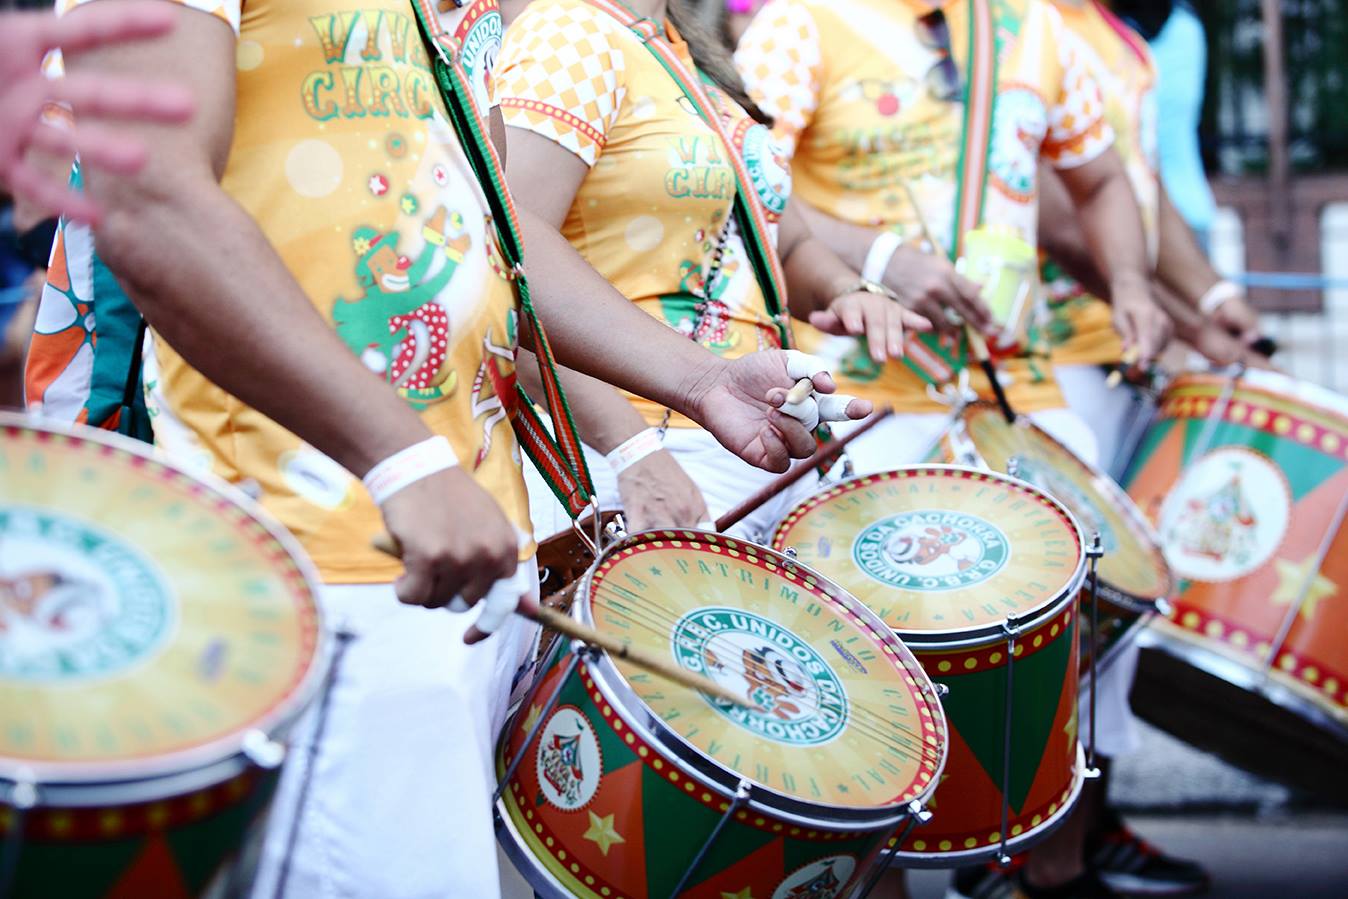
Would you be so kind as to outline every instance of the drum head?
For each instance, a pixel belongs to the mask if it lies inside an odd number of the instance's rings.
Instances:
[[[1080,531],[1062,506],[1036,488],[1014,478],[953,465],[921,465],[844,481],[802,503],[778,525],[771,544],[777,549],[794,548],[799,559],[851,591],[908,640],[937,643],[1000,633],[1001,623],[1010,616],[1021,618],[1049,612],[1063,597],[1075,595],[1084,577],[1084,555]]]
[[[744,709],[668,683],[618,660],[613,661],[629,689],[695,753],[674,751],[731,789],[746,777],[782,799],[780,808],[806,814],[826,806],[857,819],[894,817],[896,806],[932,791],[945,757],[945,723],[934,690],[918,662],[874,614],[825,579],[771,550],[716,534],[688,530],[636,533],[605,552],[593,568],[581,608],[596,626],[751,698],[760,708]]]
[[[180,772],[234,755],[251,728],[271,732],[291,719],[321,677],[322,635],[309,566],[295,542],[240,493],[213,479],[207,482],[159,459],[145,445],[96,430],[41,427],[15,415],[0,415],[0,777],[58,783],[120,780]]]
[[[1101,582],[1135,603],[1150,605],[1169,596],[1174,582],[1156,536],[1137,507],[1111,478],[1088,465],[1041,429],[1023,418],[1010,426],[997,409],[977,403],[965,409],[963,419],[968,435],[983,458],[999,471],[1015,463],[1014,475],[1058,499],[1075,517],[1087,540],[1098,532],[1104,553],[1098,566]]]

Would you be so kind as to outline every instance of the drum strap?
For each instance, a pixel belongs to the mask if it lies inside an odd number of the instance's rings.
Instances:
[[[963,91],[964,112],[956,171],[956,192],[951,234],[944,248],[952,262],[963,254],[965,234],[981,225],[984,210],[989,156],[996,103],[1000,33],[1008,26],[1015,30],[1015,14],[1006,2],[998,2],[1001,8],[995,16],[991,7],[993,0],[970,0],[967,13],[965,81]],[[950,382],[955,374],[966,366],[967,346],[962,339],[956,347],[945,346],[937,335],[919,333],[906,341],[904,362],[927,384],[937,387]]]
[[[1140,36],[1117,16],[1103,3],[1095,2],[1094,6],[1104,20],[1108,24],[1148,71],[1152,70],[1153,62]]]
[[[668,42],[661,25],[649,19],[639,17],[624,6],[611,0],[587,0],[595,7],[629,28],[678,85],[699,116],[719,137],[736,179],[734,216],[768,312],[777,327],[783,349],[791,346],[789,319],[785,311],[785,280],[768,224],[767,214],[742,157],[726,129],[717,104],[710,97],[700,73],[688,66]]]
[[[532,336],[545,396],[553,420],[555,436],[549,433],[531,399],[516,382],[515,397],[500,397],[504,408],[511,411],[511,422],[521,446],[573,520],[590,508],[594,489],[577,430],[557,376],[555,357],[533,306],[523,265],[524,249],[516,211],[506,186],[500,163],[458,58],[458,41],[442,27],[433,0],[411,0],[437,87],[452,125],[490,207],[500,252],[512,270],[511,275],[524,325]]]

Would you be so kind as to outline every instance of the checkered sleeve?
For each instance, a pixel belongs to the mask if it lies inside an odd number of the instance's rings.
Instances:
[[[508,29],[494,75],[496,95],[506,125],[530,130],[568,149],[588,165],[593,167],[619,117],[625,95],[625,62],[611,21],[601,12],[585,4],[544,3],[530,6]]]
[[[793,155],[801,134],[808,126],[818,105],[822,53],[817,25],[809,10],[797,0],[772,0],[755,17],[742,37],[735,54],[735,62],[753,99],[776,120],[775,130],[788,153]]]
[[[1103,93],[1098,82],[1091,73],[1085,57],[1079,47],[1080,38],[1059,19],[1055,19],[1059,69],[1062,75],[1057,95],[1049,111],[1049,130],[1041,153],[1054,168],[1067,169],[1086,164],[1099,156],[1114,143],[1114,133],[1106,120]]]

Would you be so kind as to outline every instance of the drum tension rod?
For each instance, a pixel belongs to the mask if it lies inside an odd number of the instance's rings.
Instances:
[[[1098,596],[1099,590],[1098,563],[1103,554],[1103,547],[1099,532],[1095,531],[1087,551],[1089,569],[1091,616],[1090,644],[1091,649],[1089,697],[1090,719],[1088,752],[1086,769],[1083,773],[1083,778],[1092,779],[1100,778],[1101,772],[1096,763],[1096,735],[1097,665],[1100,647],[1100,641],[1098,624],[1099,612]]]
[[[561,675],[554,690],[533,725],[527,733],[524,742],[512,758],[497,786],[493,794],[493,804],[500,799],[533,742],[541,731],[559,700],[563,689],[582,658],[587,656],[592,662],[598,655],[598,649],[574,640],[571,647],[572,656]]]
[[[749,781],[741,779],[731,802],[687,868],[670,895],[670,899],[676,899],[682,892],[685,886],[692,878],[724,828],[739,809],[749,801],[751,792],[751,785]]]
[[[3,845],[0,849],[0,897],[8,897],[11,893],[14,878],[16,874],[24,836],[24,830],[27,813],[39,804],[39,793],[36,785],[32,780],[20,779],[12,784],[6,802],[12,810],[9,825],[9,833],[4,837]]]
[[[907,820],[895,831],[894,850],[888,850],[889,840],[882,843],[876,857],[871,863],[874,870],[867,876],[864,888],[854,895],[852,899],[865,899],[871,893],[885,873],[893,866],[899,850],[907,841],[913,830],[918,826],[927,823],[934,815],[926,809],[925,804],[919,800],[912,800],[907,807],[909,814]]]
[[[1000,866],[1005,867],[1010,864],[1011,858],[1007,851],[1011,770],[1011,755],[1013,742],[1014,684],[1013,675],[1016,653],[1016,639],[1021,629],[1016,616],[1009,616],[1002,622],[1002,629],[1006,638],[1007,654],[1004,720],[1004,733],[1001,812],[999,837],[1000,841],[996,861]]]

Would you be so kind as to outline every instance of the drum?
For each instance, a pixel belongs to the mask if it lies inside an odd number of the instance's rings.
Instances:
[[[498,747],[498,833],[504,849],[538,893],[546,897],[840,896],[864,881],[888,839],[912,820],[940,778],[945,756],[945,723],[934,688],[913,657],[875,615],[836,586],[791,559],[750,543],[706,532],[678,530],[633,534],[602,551],[576,596],[572,615],[748,696],[756,706],[738,707],[659,680],[614,658],[557,647],[542,677],[504,732]]]
[[[1098,533],[1103,554],[1098,561],[1098,606],[1094,613],[1083,595],[1081,672],[1084,677],[1108,667],[1115,655],[1165,604],[1173,588],[1173,578],[1153,529],[1139,509],[1111,477],[1082,460],[1037,425],[1021,416],[1011,425],[994,405],[978,402],[964,407],[928,456],[936,460],[1007,471],[1054,497],[1073,513],[1088,542]],[[1098,636],[1091,636],[1093,616],[1098,623]]]
[[[1348,399],[1280,374],[1250,370],[1238,378],[1186,373],[1172,381],[1129,473],[1127,490],[1154,522],[1180,587],[1172,614],[1156,626],[1156,644],[1185,665],[1152,657],[1140,671],[1139,689],[1165,693],[1166,702],[1141,705],[1138,711],[1182,736],[1257,772],[1302,784],[1313,771],[1316,790],[1324,792],[1319,769],[1341,771],[1348,756],[1348,643],[1342,638],[1348,623],[1348,535],[1341,526],[1348,508]]]
[[[250,884],[249,856],[255,853],[283,754],[278,741],[322,682],[327,644],[315,600],[313,573],[296,543],[242,494],[215,480],[203,480],[154,456],[148,446],[91,429],[38,426],[16,415],[0,414],[0,794],[1,894],[37,897],[234,895]]]
[[[1077,733],[1078,670],[1077,597],[1084,581],[1086,557],[1079,529],[1064,507],[1035,487],[1008,476],[951,465],[923,465],[842,481],[799,506],[777,526],[771,546],[798,554],[798,558],[856,595],[894,628],[932,677],[950,690],[943,700],[950,733],[949,759],[942,785],[932,805],[933,819],[899,845],[899,865],[943,867],[969,864],[1024,850],[1059,824],[1077,800],[1085,770]]]

